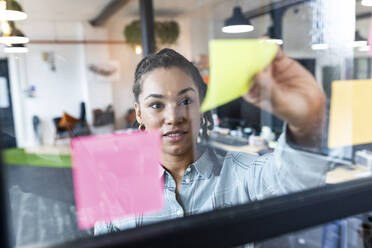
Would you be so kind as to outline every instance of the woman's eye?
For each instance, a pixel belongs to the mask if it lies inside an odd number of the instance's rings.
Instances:
[[[184,99],[183,99],[180,104],[181,105],[189,105],[193,102],[192,99],[188,98]]]
[[[154,109],[159,109],[163,106],[162,103],[153,103],[149,105],[151,106],[150,107]]]

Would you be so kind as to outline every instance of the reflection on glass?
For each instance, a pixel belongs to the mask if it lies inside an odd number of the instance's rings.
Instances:
[[[93,19],[97,9],[105,9],[97,2],[85,7],[86,13],[72,12],[67,3],[62,6],[39,6],[40,12],[35,12],[28,0],[24,0],[24,9],[30,18],[24,24],[22,28],[31,40],[28,54],[9,54],[0,61],[0,121],[2,125],[2,148],[8,173],[13,223],[13,238],[16,246],[56,242],[122,230],[164,220],[196,214],[325,185],[371,176],[371,146],[369,109],[371,90],[371,63],[365,43],[370,31],[370,16],[360,15],[369,9],[357,1],[315,0],[285,7],[282,11],[272,9],[267,13],[259,12],[262,7],[276,7],[259,1],[239,1],[242,12],[255,26],[254,30],[246,34],[227,34],[222,32],[223,21],[231,16],[236,1],[208,1],[186,4],[182,1],[160,1],[155,4],[155,18],[175,19],[180,28],[177,32],[157,27],[157,32],[163,32],[165,41],[157,39],[157,53],[141,59],[141,41],[137,39],[141,29],[133,30],[134,46],[122,37],[123,29],[134,20],[129,10],[138,10],[138,2],[130,2],[121,10],[129,15],[114,16],[99,28],[93,28],[86,22]],[[95,229],[79,230],[77,223],[70,142],[77,137],[115,134],[129,131],[135,133],[139,130],[160,130],[162,159],[158,163],[164,183],[164,207],[159,211],[96,221]],[[219,72],[226,77],[224,96],[235,90],[237,67],[250,66],[247,70],[239,70],[239,76],[247,81],[237,90],[238,96],[204,113],[199,110],[207,93],[215,81],[212,67],[216,64],[207,45],[212,40],[260,39],[264,36],[275,38],[283,47],[271,44],[279,49],[262,65],[263,60],[239,50],[236,57],[226,59],[231,53],[225,49],[226,57],[217,61],[226,65]],[[344,90],[344,94],[337,94],[337,85],[341,80],[351,90]],[[357,40],[356,29],[363,39],[362,47],[351,46]],[[144,158],[145,150],[131,151],[139,160]],[[363,142],[352,142],[361,126],[366,129],[357,136]],[[356,90],[359,84],[357,80],[364,80],[366,87]],[[141,193],[141,187],[132,187],[131,193]],[[106,185],[126,186],[119,180]],[[328,140],[336,140],[336,146],[328,147]],[[97,163],[92,162],[89,168],[93,168],[92,175],[100,176],[93,170]],[[122,163],[128,166],[127,160],[123,156]],[[108,202],[103,208],[112,208]],[[168,44],[175,37],[176,42]],[[335,104],[340,108],[335,112]]]
[[[372,223],[371,212],[367,213],[364,213],[333,221],[320,226],[318,226],[280,236],[280,237],[269,239],[255,244],[255,247],[265,248],[281,246],[282,247],[337,247],[346,248],[353,247],[351,248],[364,247],[371,247],[371,233]]]
[[[98,224],[95,229],[95,234],[135,227],[154,222],[203,212],[265,198],[266,197],[295,191],[325,184],[322,179],[329,166],[328,161],[317,156],[292,148],[289,143],[299,147],[316,147],[320,141],[325,105],[325,96],[312,75],[299,64],[290,59],[279,49],[268,69],[257,74],[249,92],[244,96],[244,100],[275,114],[288,122],[287,130],[279,139],[273,153],[262,156],[241,152],[228,152],[220,155],[211,147],[203,147],[197,142],[200,129],[199,143],[207,143],[209,136],[208,131],[213,129],[213,120],[209,111],[201,113],[200,108],[206,93],[206,86],[196,68],[180,54],[170,49],[164,49],[156,54],[144,58],[137,67],[135,75],[134,91],[136,116],[141,128],[146,130],[159,129],[162,135],[162,158],[160,162],[164,170],[164,206],[162,211],[113,221],[109,224]],[[269,127],[262,127],[261,146],[265,145],[266,140],[274,140],[275,136]],[[237,130],[235,136],[243,138],[243,130]],[[293,108],[294,103],[298,104],[297,108]],[[258,138],[254,143],[260,143]]]

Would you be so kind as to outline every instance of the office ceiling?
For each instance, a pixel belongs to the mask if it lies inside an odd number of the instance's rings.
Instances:
[[[18,0],[21,4],[28,15],[30,20],[67,20],[88,20],[98,14],[110,0],[49,0]]]
[[[92,19],[98,15],[102,10],[111,0],[25,0],[18,0],[22,5],[29,16],[30,20],[49,20],[53,21],[57,20],[76,21],[87,21]],[[214,8],[221,17],[231,15],[231,11],[232,6],[237,5],[243,6],[243,11],[248,11],[275,2],[282,1],[280,0],[153,0],[155,16],[172,17],[192,12],[198,11],[202,13],[205,13]],[[113,18],[118,18],[128,16],[137,16],[139,12],[139,5],[138,0],[130,0],[130,2],[126,5],[113,16]],[[357,13],[364,13],[372,10],[372,8],[368,8],[360,6],[360,0],[357,0]]]
[[[111,0],[29,0],[18,0],[22,5],[28,14],[30,19],[35,20],[85,20],[90,20],[97,16],[100,12]],[[279,0],[153,0],[155,15],[158,16],[171,17],[202,9],[208,9],[222,4],[226,4],[234,5],[238,4],[244,6],[243,10],[245,11],[265,5]],[[130,0],[130,2],[117,12],[114,17],[133,16],[137,16],[139,12],[139,5],[138,0]],[[231,12],[230,8],[227,12]]]

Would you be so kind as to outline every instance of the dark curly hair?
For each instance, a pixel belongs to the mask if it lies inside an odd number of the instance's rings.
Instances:
[[[173,50],[168,48],[165,48],[158,52],[159,53],[149,55],[143,58],[139,63],[136,68],[135,75],[135,79],[133,87],[133,93],[136,101],[138,104],[138,98],[141,91],[142,81],[143,75],[158,68],[167,68],[176,67],[180,69],[190,76],[193,80],[198,90],[200,102],[202,102],[206,94],[207,87],[202,78],[198,69],[189,61],[185,57]],[[202,139],[208,139],[208,130],[213,130],[213,121],[212,116],[210,111],[209,111],[202,114],[201,127],[202,131],[201,136]]]

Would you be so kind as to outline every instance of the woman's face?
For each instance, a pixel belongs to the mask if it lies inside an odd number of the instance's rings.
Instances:
[[[141,86],[142,90],[138,101],[135,105],[136,114],[138,122],[143,124],[147,130],[152,129],[159,129],[162,134],[162,145],[163,153],[176,156],[185,155],[193,151],[193,147],[196,143],[200,127],[201,114],[199,110],[200,108],[199,93],[191,77],[180,69],[175,66],[170,68],[158,68],[145,74]]]

